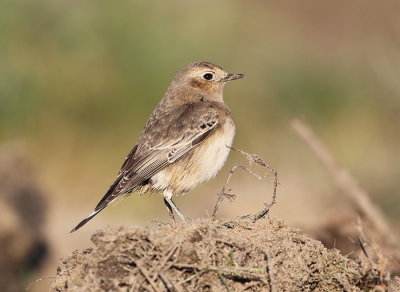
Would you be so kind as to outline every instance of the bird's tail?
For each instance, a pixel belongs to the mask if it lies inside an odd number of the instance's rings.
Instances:
[[[89,216],[84,219],[75,227],[69,232],[72,233],[79,229],[80,228],[93,218],[96,215],[106,207],[108,205],[105,205],[91,213]]]
[[[119,183],[122,178],[122,175],[120,175],[113,184],[112,184],[107,192],[102,199],[98,204],[93,212],[87,217],[83,220],[74,228],[70,231],[70,233],[74,232],[80,228],[93,218],[95,216],[106,207],[119,196],[119,194],[115,194],[114,192]]]

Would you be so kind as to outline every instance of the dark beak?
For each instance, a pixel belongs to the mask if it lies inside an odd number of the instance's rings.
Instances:
[[[228,73],[230,74],[226,74],[228,75],[222,79],[224,83],[225,82],[229,82],[229,81],[237,79],[242,78],[246,75],[242,74],[236,74]]]

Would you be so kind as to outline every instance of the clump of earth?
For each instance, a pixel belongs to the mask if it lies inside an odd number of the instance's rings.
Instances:
[[[380,266],[363,256],[350,260],[335,249],[328,250],[322,243],[307,236],[297,229],[289,227],[278,219],[265,219],[254,223],[244,219],[238,219],[229,223],[213,222],[205,219],[177,225],[162,225],[147,227],[123,227],[98,231],[91,237],[94,247],[74,252],[63,260],[57,271],[57,276],[52,285],[52,291],[203,291],[387,291],[390,286],[393,291],[399,287],[399,279],[391,280],[389,274]]]

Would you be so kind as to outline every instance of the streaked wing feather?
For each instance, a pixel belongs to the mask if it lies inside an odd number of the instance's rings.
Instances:
[[[193,105],[189,105],[185,108],[179,108],[180,112],[173,112],[166,116],[169,121],[168,125],[165,125],[165,121],[160,117],[153,121],[150,119],[138,143],[132,150],[123,163],[116,182],[111,186],[109,190],[99,203],[95,210],[102,208],[122,194],[131,192],[155,174],[169,165],[177,161],[207,138],[214,130],[218,124],[218,115],[214,108],[205,102]],[[152,132],[155,127],[170,127],[163,131],[159,131],[160,134],[156,137],[147,134],[147,132]],[[153,113],[152,117],[158,118]],[[174,116],[176,120],[171,119]]]
[[[155,174],[164,168],[173,163],[177,161],[199,144],[214,130],[217,124],[211,128],[209,128],[206,132],[196,135],[194,139],[185,143],[180,143],[172,147],[162,149],[157,151],[155,150],[151,153],[151,157],[145,160],[145,164],[140,167],[136,172],[128,174],[127,184],[120,190],[121,194],[129,191],[135,187],[139,183],[150,178]],[[196,144],[192,144],[196,139],[198,140]],[[204,138],[201,140],[196,138]]]
[[[138,145],[135,145],[134,147],[127,156],[118,174],[119,175],[123,172],[132,167],[132,165],[134,161],[134,156]]]

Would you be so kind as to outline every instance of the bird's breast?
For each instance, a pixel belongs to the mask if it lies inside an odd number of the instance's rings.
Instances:
[[[204,141],[190,153],[180,160],[164,169],[152,177],[153,188],[162,191],[167,189],[176,195],[185,193],[196,187],[197,185],[209,180],[214,177],[226,162],[230,149],[227,147],[232,145],[235,132],[235,127],[232,119],[228,119],[220,126]]]
[[[235,132],[235,128],[233,122],[227,121],[224,125],[216,129],[215,133],[205,141],[195,150],[194,159],[197,159],[199,161],[197,167],[197,178],[200,184],[201,183],[210,179],[214,177],[223,166],[227,159],[228,155],[230,151],[229,147],[232,145]]]

